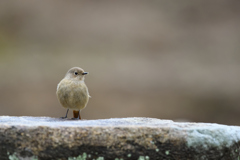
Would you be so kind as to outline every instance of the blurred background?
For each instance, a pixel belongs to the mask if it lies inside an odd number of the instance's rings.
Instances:
[[[122,117],[150,117],[162,119],[170,119],[178,121],[207,122],[234,125],[240,125],[240,1],[234,0],[171,0],[150,0],[146,1],[138,0],[124,1],[97,0],[67,1],[60,0],[46,1],[37,1],[27,0],[19,1],[9,0],[0,2],[0,115],[21,116],[42,116],[61,117],[65,115],[66,109],[62,108],[56,97],[56,89],[57,85],[71,67],[78,66],[91,74],[86,76],[85,82],[88,86],[91,98],[86,109],[82,110],[82,118],[87,119],[96,119]],[[71,112],[68,117],[73,117]]]

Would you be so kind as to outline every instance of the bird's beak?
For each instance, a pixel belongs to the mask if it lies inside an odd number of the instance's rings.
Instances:
[[[84,72],[84,73],[81,74],[84,75],[88,74],[88,72]]]

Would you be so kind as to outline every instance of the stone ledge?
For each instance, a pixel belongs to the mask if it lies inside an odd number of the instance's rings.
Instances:
[[[26,159],[42,159],[46,160],[59,159],[81,159],[116,160],[150,159],[155,160],[159,159],[176,160],[211,159],[232,160],[240,158],[240,127],[206,123],[192,123],[174,122],[170,120],[163,120],[151,118],[120,118],[93,120],[83,120],[79,121],[73,120],[63,120],[58,118],[42,117],[20,117],[0,116],[0,159],[3,160],[11,158]]]

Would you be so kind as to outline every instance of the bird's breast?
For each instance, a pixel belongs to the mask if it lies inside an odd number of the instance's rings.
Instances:
[[[87,87],[84,82],[75,82],[67,79],[63,79],[58,85],[57,90],[57,96],[59,100],[63,107],[73,109],[81,109],[85,107],[89,99],[88,94],[89,96]]]

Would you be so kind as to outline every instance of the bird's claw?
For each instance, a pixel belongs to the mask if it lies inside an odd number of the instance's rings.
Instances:
[[[66,119],[68,117],[60,117],[60,119]]]
[[[71,118],[71,120],[81,120],[78,118]]]

